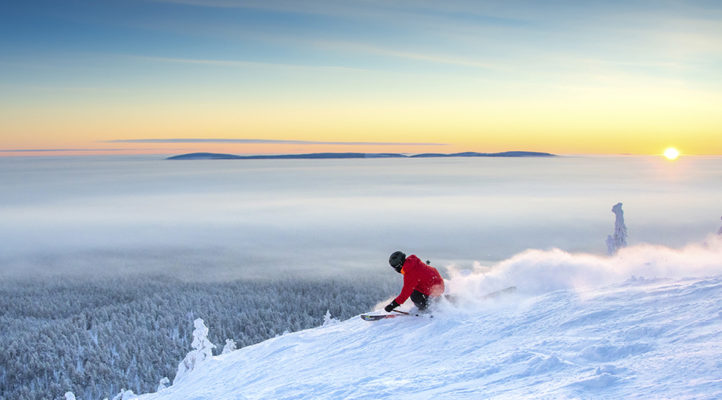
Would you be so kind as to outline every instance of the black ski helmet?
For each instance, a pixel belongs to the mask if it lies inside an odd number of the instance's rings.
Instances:
[[[389,263],[396,271],[400,273],[403,265],[406,259],[406,255],[402,252],[401,251],[397,251],[393,253],[392,253],[389,259]]]

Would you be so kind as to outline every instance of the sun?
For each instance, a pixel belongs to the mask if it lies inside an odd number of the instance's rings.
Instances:
[[[675,160],[679,157],[680,153],[677,149],[673,147],[669,147],[664,151],[664,155],[667,159],[671,161]]]

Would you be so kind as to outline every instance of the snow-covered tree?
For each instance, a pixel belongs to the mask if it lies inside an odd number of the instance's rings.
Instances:
[[[335,324],[339,322],[339,320],[332,318],[331,313],[330,315],[330,310],[327,310],[327,311],[324,317],[323,326],[327,326]]]
[[[212,357],[212,349],[216,347],[216,346],[208,340],[208,329],[201,318],[197,318],[194,322],[193,341],[191,345],[193,350],[189,352],[183,360],[179,363],[177,372],[174,380],[174,384],[178,382],[182,379],[199,364]]]
[[[157,388],[157,392],[159,392],[165,389],[169,386],[170,386],[170,382],[169,378],[165,377],[163,377],[160,381]]]
[[[226,339],[226,343],[223,348],[221,354],[226,354],[231,352],[237,349],[236,342],[232,339]]]
[[[216,347],[214,344],[209,341],[208,337],[208,329],[201,318],[197,318],[194,322],[194,326],[192,347],[198,351],[199,353],[203,355],[203,360],[207,359],[212,357],[212,349]]]
[[[618,250],[627,246],[627,228],[624,221],[624,216],[622,208],[622,203],[620,202],[613,206],[612,211],[615,215],[615,227],[613,236],[609,234],[606,241],[609,256],[615,254]]]
[[[114,397],[113,396],[113,400],[129,400],[136,399],[138,396],[131,390],[120,389],[122,390]]]

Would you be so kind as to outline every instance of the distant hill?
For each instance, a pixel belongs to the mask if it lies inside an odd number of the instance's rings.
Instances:
[[[490,153],[466,152],[446,154],[440,153],[425,153],[409,156],[412,158],[423,158],[446,157],[555,157],[556,155],[549,153],[521,151],[506,151],[508,152]]]
[[[230,154],[214,153],[204,153],[200,152],[198,153],[192,153],[174,156],[166,158],[169,160],[184,160],[205,159],[203,160],[212,159],[236,159],[241,157],[234,155]]]
[[[507,151],[509,152],[491,153],[467,152],[446,154],[440,153],[427,153],[412,155],[410,156],[398,153],[318,153],[275,155],[257,155],[243,156],[230,154],[198,152],[168,157],[167,160],[203,160],[236,159],[246,160],[259,159],[348,159],[371,158],[430,158],[453,157],[555,157],[556,155],[550,153],[519,151]]]

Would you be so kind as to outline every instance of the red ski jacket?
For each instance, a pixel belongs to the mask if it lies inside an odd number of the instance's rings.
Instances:
[[[404,276],[404,283],[400,295],[394,300],[399,304],[403,304],[415,290],[432,297],[442,295],[444,291],[444,283],[443,279],[437,270],[421,261],[416,255],[411,255],[406,258],[401,271]]]

